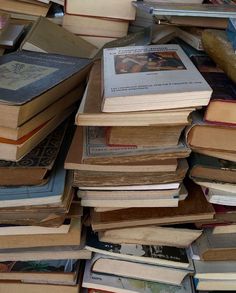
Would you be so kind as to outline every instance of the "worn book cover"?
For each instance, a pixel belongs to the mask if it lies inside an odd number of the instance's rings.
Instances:
[[[121,292],[134,293],[155,293],[159,292],[178,293],[191,293],[192,289],[191,285],[190,278],[186,278],[181,286],[176,286],[160,283],[148,281],[133,279],[111,275],[100,274],[92,272],[92,265],[93,263],[91,259],[90,261],[86,261],[85,273],[84,274],[82,286],[86,288],[90,288],[102,290],[115,292],[117,293]]]
[[[190,265],[188,256],[185,248],[181,248],[166,246],[151,245],[131,244],[115,244],[104,242],[99,241],[97,233],[96,233],[91,230],[89,230],[87,234],[86,243],[86,248],[91,251],[103,254],[117,257],[117,258],[134,260],[146,263],[154,264],[158,264],[166,266],[180,267],[184,267],[186,268]]]
[[[168,44],[166,45],[160,45],[144,46],[104,49],[103,59],[104,61],[104,71],[103,75],[104,81],[104,96],[102,108],[104,112],[124,112],[144,110],[153,110],[202,106],[208,104],[212,91],[210,87],[181,48],[180,46]]]
[[[68,79],[90,64],[90,60],[67,56],[30,52],[14,52],[14,53],[3,55],[0,59],[0,91],[1,95],[0,102],[11,105],[21,105],[26,103],[46,92],[65,80]]]

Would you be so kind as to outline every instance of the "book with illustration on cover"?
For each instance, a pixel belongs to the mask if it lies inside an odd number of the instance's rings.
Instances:
[[[115,244],[104,242],[99,241],[97,233],[96,233],[91,230],[89,230],[87,234],[86,243],[86,249],[96,253],[106,255],[125,260],[135,261],[148,264],[153,264],[172,267],[181,268],[191,268],[191,263],[185,248],[179,248],[167,246],[150,245],[132,244]]]
[[[47,54],[35,52],[14,52],[14,53],[3,55],[0,59],[0,125],[2,126],[15,128],[28,120],[40,112],[74,88],[83,82],[88,72],[91,61],[84,59],[75,57],[52,54]]]
[[[141,126],[164,125],[180,125],[189,123],[188,118],[189,114],[195,109],[193,108],[175,109],[170,110],[154,111],[124,112],[114,113],[105,113],[101,111],[102,97],[101,64],[102,63],[98,61],[94,63],[89,75],[88,84],[81,103],[79,108],[75,119],[75,123],[80,126]]]
[[[194,107],[204,106],[208,104],[211,96],[212,90],[205,80],[179,45],[164,45],[142,46],[104,49],[103,60],[103,80],[104,84],[102,112],[123,112],[149,110],[155,110]]]

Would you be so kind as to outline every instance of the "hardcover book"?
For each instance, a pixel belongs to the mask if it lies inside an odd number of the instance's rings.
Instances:
[[[177,45],[172,45],[161,45],[128,47],[108,49],[104,49],[103,61],[104,65],[103,79],[104,81],[103,101],[102,112],[123,112],[149,110],[154,110],[180,108],[204,106],[208,104],[212,91],[210,87],[181,48]]]

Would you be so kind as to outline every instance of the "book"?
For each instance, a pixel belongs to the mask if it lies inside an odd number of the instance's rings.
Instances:
[[[189,161],[191,169],[190,170],[189,176],[193,178],[200,178],[208,180],[217,181],[221,182],[236,183],[235,178],[236,165],[235,162],[229,161],[208,156],[196,153],[192,153]]]
[[[182,248],[171,247],[165,246],[156,246],[158,245],[150,246],[146,245],[126,244],[125,243],[119,244],[115,244],[103,242],[99,241],[97,234],[89,230],[87,235],[85,248],[93,252],[123,260],[138,262],[147,264],[158,265],[168,267],[187,269],[191,267],[191,262],[188,256],[186,249]]]
[[[75,170],[74,172],[73,185],[78,187],[85,186],[110,186],[115,187],[113,186],[136,185],[137,187],[140,185],[160,184],[175,183],[180,183],[184,178],[186,174],[188,167],[186,160],[180,160],[177,168],[176,172],[142,172],[142,176],[140,176],[140,172],[111,172],[83,171]]]
[[[198,151],[197,152],[201,154],[209,156],[214,157],[225,160],[232,161],[232,162],[236,162],[236,160],[234,152],[224,151],[220,150],[219,152],[218,150],[198,149]]]
[[[0,47],[6,48],[10,48],[15,46],[17,42],[20,38],[24,32],[25,27],[24,25],[10,24],[9,24],[0,35]]]
[[[16,52],[11,54],[7,54],[1,57],[0,61],[1,65],[1,77],[0,90],[1,94],[0,117],[0,125],[14,128],[22,124],[34,116],[74,88],[80,84],[84,80],[89,69],[90,60],[67,56],[31,52]],[[15,67],[18,68],[16,72]]]
[[[141,126],[164,125],[179,125],[188,123],[188,115],[195,109],[191,108],[178,109],[155,111],[125,112],[113,113],[105,113],[101,111],[102,98],[101,65],[101,64],[98,60],[93,66],[89,75],[88,84],[81,103],[76,116],[75,121],[76,125],[83,126]]]
[[[126,36],[128,31],[129,21],[127,20],[122,20],[112,19],[105,17],[102,18],[86,16],[76,15],[65,14],[63,18],[63,27],[67,30],[74,34],[81,36],[91,37],[114,38],[118,38]]]
[[[203,106],[208,104],[212,91],[210,87],[181,48],[177,45],[161,45],[129,47],[109,49],[104,49],[104,74],[103,72],[104,88],[102,110],[104,112],[124,112],[146,110],[156,110]],[[137,85],[137,78],[142,82]],[[155,82],[158,75],[158,83]]]
[[[235,100],[236,88],[235,83],[222,72],[215,72],[213,73],[203,73],[203,75],[208,82],[211,86],[213,90],[212,98],[211,99],[209,105],[208,105],[204,115],[204,120],[207,122],[217,124],[217,123],[227,125],[235,125],[236,121],[235,120]]]
[[[217,151],[228,151],[234,154],[235,148],[234,133],[236,130],[236,128],[231,126],[231,127],[223,125],[213,125],[203,120],[203,116],[198,112],[193,112],[192,117],[193,121],[191,126],[187,127],[186,132],[186,139],[188,144],[196,153],[198,149],[203,149]]]
[[[209,202],[216,204],[221,204],[226,205],[235,206],[236,204],[235,192],[232,192],[220,190],[212,188],[210,188],[202,187],[203,190],[206,197]]]
[[[178,37],[196,49],[200,51],[204,51],[201,39],[201,37],[203,29],[194,27],[185,27],[180,29],[179,29],[177,33],[178,33],[177,37]]]
[[[118,258],[110,257],[102,255],[96,253],[92,260],[93,262],[92,271],[96,273],[108,275],[112,275],[148,281],[157,282],[174,285],[180,286],[184,278],[188,275],[188,271],[172,268],[155,265],[151,265],[144,263],[139,263],[130,261],[122,260]]]
[[[45,178],[49,174],[53,167],[61,146],[65,133],[67,126],[66,122],[62,124],[57,128],[50,134],[38,145],[29,153],[24,158],[17,162],[6,161],[2,160],[0,162],[0,173],[1,171],[0,185],[10,186],[13,185],[40,185]]]
[[[236,260],[236,243],[235,239],[236,234],[235,231],[232,233],[222,234],[218,233],[214,233],[214,229],[206,228],[208,229],[204,229],[203,233],[192,246],[193,251],[198,257],[199,255],[200,260],[207,261],[229,261]],[[223,230],[228,228],[226,226],[219,226],[219,228],[222,227],[222,231]]]
[[[183,149],[183,143],[180,142],[176,147],[172,147],[160,148],[162,147],[135,146],[125,147],[127,146],[111,147],[106,145],[105,128],[99,127],[77,127],[65,164],[67,169],[79,169],[80,165],[83,164],[94,165],[93,169],[95,172],[95,165],[137,165],[151,165],[152,161],[154,167],[156,162],[163,160],[163,168],[165,164],[165,159],[171,159],[167,160],[167,164],[176,163],[176,161],[172,159],[188,157],[187,151]],[[176,166],[170,170],[167,167],[166,171],[176,171]],[[131,170],[134,172],[138,172],[137,168],[136,170]]]
[[[172,193],[163,192],[151,191],[130,192],[118,191],[114,192],[104,191],[78,191],[77,195],[81,200],[81,206],[97,207],[95,208],[102,207],[100,208],[109,207],[123,208],[146,207],[177,207],[180,200],[185,200],[188,194],[184,186],[183,186],[178,190],[173,190]]]
[[[10,18],[10,15],[9,14],[4,12],[0,12],[0,33],[2,33],[4,29],[8,26]]]
[[[75,107],[71,106],[61,113],[57,115],[25,136],[15,141],[3,138],[0,139],[0,160],[7,160],[16,162],[23,158],[26,155],[38,144],[51,132],[67,118],[74,111]]]
[[[113,0],[108,3],[105,1],[97,3],[91,0],[86,1],[86,4],[84,1],[80,0],[81,1],[65,1],[65,11],[68,15],[69,14],[99,17],[108,18],[120,19],[131,20],[135,18],[135,9],[132,5],[130,0],[123,0],[121,1]]]
[[[61,115],[67,109],[73,105],[77,106],[76,102],[77,103],[81,97],[84,89],[84,85],[83,84],[78,87],[74,89],[60,98],[45,109],[28,120],[26,122],[15,128],[0,126],[0,137],[11,140],[16,141],[30,134],[34,130],[48,122],[52,119],[57,115]]]
[[[184,223],[195,222],[208,219],[213,219],[214,215],[214,210],[211,204],[207,202],[203,193],[200,187],[191,183],[190,187],[188,187],[189,193],[188,197],[184,201],[180,201],[179,206],[175,208],[147,208],[125,209],[116,211],[99,213],[93,211],[91,216],[92,226],[93,230],[100,231],[110,229],[122,228],[149,225],[169,225],[179,223]]]
[[[203,17],[197,16],[198,17],[192,16],[173,16],[175,15],[168,17],[169,18],[165,20],[167,21],[159,21],[162,23],[166,23],[166,22],[173,25],[182,26],[190,26],[197,27],[210,28],[221,29],[225,29],[227,28],[228,20],[227,18],[210,17],[204,16]]]
[[[8,280],[15,281],[19,281],[27,283],[53,284],[72,285],[76,285],[76,278],[78,274],[79,269],[81,266],[79,261],[73,260],[42,260],[40,261],[28,261],[6,262],[0,262],[1,270],[1,274],[0,279],[5,281]]]
[[[235,17],[235,5],[204,4],[197,4],[187,5],[183,3],[164,3],[164,4],[151,1],[138,1],[133,4],[138,9],[143,10],[153,15],[170,16],[180,16],[209,17],[226,18]]]
[[[202,234],[202,230],[197,230],[181,228],[173,227],[161,227],[152,225],[154,226],[137,227],[109,230],[102,231],[98,233],[99,239],[102,242],[109,242],[115,244],[120,244],[124,243],[129,244],[154,245],[166,246],[179,247],[189,247],[191,243],[195,241]]]
[[[153,293],[160,292],[164,290],[168,292],[172,291],[175,293],[191,293],[192,289],[191,285],[190,278],[186,278],[181,286],[176,286],[158,283],[132,279],[128,278],[99,274],[92,272],[92,261],[87,261],[86,263],[82,286],[86,288],[91,288],[108,291],[111,291],[115,293],[144,293],[148,292]]]
[[[0,288],[3,292],[7,292],[7,290],[12,292],[25,293],[33,293],[31,292],[37,293],[41,293],[43,289],[44,292],[50,291],[50,293],[76,293],[80,290],[80,286],[78,285],[73,286],[69,285],[65,285],[63,286],[59,285],[45,284],[35,284],[27,283],[15,282],[4,281],[0,282]]]
[[[106,131],[106,140],[108,145],[113,146],[147,146],[166,147],[177,146],[180,138],[181,133],[185,126],[183,125],[176,126],[151,126],[147,127],[137,126],[132,127],[130,126],[121,127],[117,126],[108,127]]]
[[[93,58],[97,52],[97,48],[88,42],[79,37],[69,32],[62,27],[55,24],[51,21],[44,17],[39,17],[37,21],[34,24],[21,44],[20,48],[23,50],[33,51],[47,53],[52,53],[66,55],[83,58]]]
[[[38,5],[38,3],[33,3],[14,0],[2,0],[1,3],[1,9],[8,12],[13,12],[26,14],[30,15],[39,16],[41,15],[45,17],[50,7],[50,4],[44,4]]]
[[[51,234],[23,235],[16,235],[10,236],[8,235],[0,236],[0,242],[1,240],[0,249],[26,248],[40,247],[63,246],[71,246],[75,245],[75,246],[80,244],[81,234],[81,223],[77,219],[73,219],[71,224],[71,228],[67,234],[53,234],[53,238]]]

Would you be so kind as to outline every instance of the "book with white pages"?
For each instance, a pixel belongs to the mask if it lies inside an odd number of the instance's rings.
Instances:
[[[214,204],[224,205],[229,206],[236,206],[236,194],[235,192],[231,192],[219,190],[218,189],[202,187],[202,189],[208,201]]]

